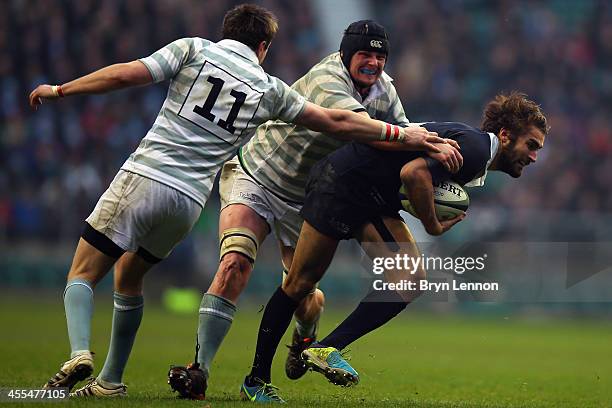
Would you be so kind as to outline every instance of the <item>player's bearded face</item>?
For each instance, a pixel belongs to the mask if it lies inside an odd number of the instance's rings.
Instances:
[[[357,51],[351,59],[350,68],[350,73],[352,78],[359,87],[363,88],[367,88],[373,85],[378,79],[383,72],[386,61],[386,55],[381,53],[368,51]]]
[[[522,167],[517,159],[515,152],[516,140],[508,142],[510,143],[504,147],[500,155],[499,162],[498,166],[500,170],[506,173],[515,178],[519,178],[522,173]]]
[[[528,132],[512,140],[507,141],[503,147],[500,155],[498,168],[511,176],[517,178],[521,176],[524,167],[534,163],[537,159],[537,151],[543,147],[545,136],[539,129],[532,126]]]

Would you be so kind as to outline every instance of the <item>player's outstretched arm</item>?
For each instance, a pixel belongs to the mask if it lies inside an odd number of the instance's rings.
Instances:
[[[432,178],[425,159],[421,158],[417,158],[404,165],[400,173],[400,178],[406,189],[408,194],[409,200],[427,232],[432,235],[440,235],[447,231],[458,222],[464,219],[465,214],[460,215],[450,220],[443,221],[439,221],[436,216],[434,204]]]
[[[455,140],[449,139],[444,139],[447,143],[436,143],[435,145],[439,148],[440,152],[427,152],[428,156],[440,162],[449,173],[453,174],[459,171],[463,164],[463,158],[461,154],[459,145]],[[401,144],[376,141],[378,142],[371,142],[368,144],[377,149],[387,151],[403,151],[412,150]]]
[[[142,62],[138,61],[134,61],[127,63],[122,63],[111,65],[62,85],[50,85],[46,84],[40,85],[31,92],[29,96],[29,103],[31,107],[35,109],[41,104],[44,99],[55,99],[69,95],[102,93],[128,87],[148,84],[152,82],[152,78],[150,72]]]
[[[436,144],[440,151],[438,152],[428,152],[428,155],[434,159],[442,163],[447,170],[451,173],[457,173],[463,164],[463,158],[460,152],[460,146],[454,139],[444,139],[445,143]],[[376,141],[367,143],[371,146],[377,149],[387,151],[406,151],[413,150],[407,146],[408,145],[379,141]],[[360,112],[358,113],[369,118],[368,112]]]
[[[307,102],[303,111],[293,122],[315,131],[326,133],[338,139],[362,142],[382,141],[403,143],[410,150],[415,150],[439,153],[440,149],[434,144],[439,143],[445,143],[445,140],[437,136],[436,132],[429,132],[426,128],[416,126],[403,128],[370,118],[351,111],[336,109],[327,109],[311,103]]]

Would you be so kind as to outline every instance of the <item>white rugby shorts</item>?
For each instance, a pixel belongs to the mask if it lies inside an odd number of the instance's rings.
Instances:
[[[233,159],[225,163],[222,169],[219,184],[221,203],[221,210],[232,204],[242,204],[247,206],[264,218],[277,238],[283,245],[295,248],[303,221],[299,213],[302,204],[288,203],[261,186],[245,172],[236,156]]]
[[[107,238],[124,251],[140,253],[149,262],[159,261],[167,257],[178,243],[189,233],[200,215],[202,208],[196,201],[183,193],[162,183],[128,171],[120,170],[111,183],[108,189],[102,194],[93,211],[86,220],[90,227]],[[89,243],[106,253],[101,247],[112,245],[91,230],[87,231],[82,235]]]

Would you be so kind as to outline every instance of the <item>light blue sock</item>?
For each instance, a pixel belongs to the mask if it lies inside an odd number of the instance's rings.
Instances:
[[[126,365],[139,327],[142,319],[144,302],[142,296],[128,296],[114,292],[114,310],[110,346],[105,363],[98,377],[104,381],[112,383],[121,383],[124,370]]]
[[[68,333],[71,349],[71,358],[90,349],[90,343],[91,321],[93,313],[93,290],[90,283],[86,280],[82,279],[73,279],[68,281],[64,293],[64,303]]]
[[[208,377],[211,363],[215,356],[231,326],[236,309],[235,305],[228,300],[218,296],[207,293],[203,295],[199,311],[198,342],[200,347],[197,358],[197,361]]]

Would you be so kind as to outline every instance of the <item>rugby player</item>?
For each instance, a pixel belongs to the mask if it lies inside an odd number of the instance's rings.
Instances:
[[[282,401],[271,384],[271,365],[277,346],[299,304],[316,286],[328,267],[340,240],[356,238],[370,258],[395,256],[392,243],[406,243],[405,250],[411,257],[419,257],[420,253],[409,230],[398,213],[401,207],[398,191],[403,184],[410,200],[427,232],[433,235],[441,235],[464,218],[465,214],[446,221],[439,221],[435,215],[432,184],[448,180],[469,186],[482,186],[488,170],[504,172],[515,178],[521,175],[524,167],[536,161],[538,152],[543,146],[548,129],[546,119],[538,105],[519,93],[498,96],[486,105],[481,130],[461,123],[424,123],[424,127],[446,138],[452,138],[460,145],[464,164],[455,175],[421,152],[397,152],[383,151],[364,144],[353,143],[339,149],[315,165],[306,187],[306,199],[301,211],[304,221],[289,274],[267,304],[262,317],[252,369],[241,389],[246,393],[257,384],[266,384],[267,394],[274,394],[276,401]],[[325,338],[310,346],[301,354],[307,366],[323,374],[334,384],[348,386],[359,382],[358,374],[343,358],[340,351],[357,339],[381,326],[398,314],[419,295],[418,291],[394,292],[381,301],[377,292],[369,293],[348,317]],[[421,268],[413,275],[401,276],[417,282],[425,277],[425,270]],[[400,270],[389,274],[401,274]]]
[[[302,222],[299,211],[304,201],[306,180],[312,165],[345,143],[304,127],[278,120],[260,126],[251,140],[239,150],[238,156],[225,164],[220,177],[221,212],[219,224],[220,234],[220,264],[213,281],[202,299],[199,313],[197,362],[187,367],[173,367],[168,374],[170,387],[185,398],[204,398],[193,388],[206,389],[211,363],[230,327],[236,310],[236,302],[247,283],[254,266],[258,248],[270,232],[274,232],[279,243],[285,274],[290,265]],[[328,108],[348,110],[404,127],[409,126],[403,107],[390,77],[384,72],[389,50],[388,38],[384,27],[371,20],[353,22],[345,31],[339,51],[328,56],[309,70],[307,74],[292,85],[293,89],[310,101]],[[286,364],[286,375],[293,379],[299,378],[307,371],[300,357],[301,352],[316,339],[317,323],[324,305],[324,296],[321,290],[314,288],[295,312],[296,324]],[[443,152],[430,154],[451,171],[457,171],[461,164],[461,156],[451,144],[438,146]],[[378,148],[391,149],[393,145],[382,143],[373,143]],[[252,391],[260,399],[266,398],[262,392]]]
[[[44,387],[71,387],[93,373],[93,358],[90,348],[90,329],[93,310],[93,289],[114,265],[114,313],[109,352],[105,364],[97,377],[71,395],[76,396],[122,396],[127,394],[122,377],[143,313],[142,278],[152,266],[167,257],[176,245],[189,233],[209,195],[214,178],[223,163],[234,155],[237,148],[249,139],[259,125],[271,119],[280,119],[343,138],[365,141],[394,140],[414,149],[440,151],[430,142],[442,142],[440,138],[422,128],[403,129],[344,110],[327,110],[309,102],[279,79],[265,73],[261,66],[278,26],[275,16],[264,8],[252,5],[241,5],[227,12],[223,22],[223,39],[217,43],[200,38],[184,38],[175,41],[146,58],[122,64],[112,65],[62,85],[39,85],[29,96],[30,105],[35,109],[44,101],[73,95],[102,93],[123,88],[170,80],[168,94],[153,126],[142,140],[138,148],[126,161],[87,219],[68,274],[64,300],[71,351],[70,357]]]

